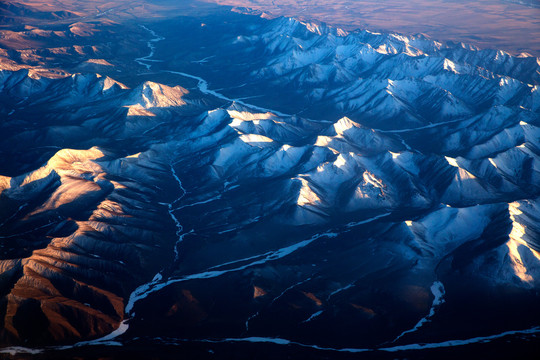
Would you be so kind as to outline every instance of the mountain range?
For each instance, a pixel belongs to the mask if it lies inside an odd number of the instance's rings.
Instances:
[[[253,343],[288,346],[331,354],[371,351],[391,352],[450,346],[445,341],[460,339],[466,345],[512,336],[532,336],[524,351],[537,344],[540,265],[540,60],[527,54],[516,55],[460,43],[442,43],[421,35],[352,31],[286,17],[270,18],[227,11],[215,16],[187,16],[132,25],[130,35],[122,38],[118,24],[105,22],[79,26],[60,24],[44,33],[26,29],[16,36],[40,42],[58,41],[56,49],[3,49],[0,76],[0,239],[0,339],[7,352],[42,352],[43,357],[95,346],[153,344],[176,347],[186,343],[234,344]],[[113,44],[118,39],[135,47],[122,51]],[[79,14],[53,13],[63,21]],[[105,30],[106,39],[90,45]]]

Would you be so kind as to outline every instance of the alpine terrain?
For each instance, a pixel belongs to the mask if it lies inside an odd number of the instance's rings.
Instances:
[[[49,5],[42,1],[2,2],[0,10],[0,357],[12,358],[238,358],[242,359],[309,358],[472,358],[537,358],[540,324],[540,59],[531,55],[430,38],[424,35],[344,29],[318,21],[276,16],[266,12],[191,1],[70,1]]]

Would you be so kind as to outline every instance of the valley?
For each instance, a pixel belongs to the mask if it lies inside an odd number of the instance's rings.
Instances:
[[[373,358],[455,356],[462,353],[496,355],[513,351],[527,358],[538,343],[540,313],[537,307],[540,270],[540,61],[534,56],[435,40],[424,36],[346,28],[290,17],[275,17],[205,2],[142,1],[128,2],[63,2],[47,7],[39,1],[10,4],[0,32],[0,154],[0,330],[1,354],[23,358],[96,358],[108,353],[117,358],[148,358],[156,348],[161,359],[182,355],[206,358],[254,357],[349,358],[361,353]]]

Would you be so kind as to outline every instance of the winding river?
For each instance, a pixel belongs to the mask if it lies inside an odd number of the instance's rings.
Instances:
[[[94,345],[122,345],[122,341],[116,340],[129,329],[129,319],[135,317],[135,306],[138,301],[172,284],[189,280],[215,278],[227,273],[239,271],[268,262],[283,258],[308,245],[312,242],[322,237],[336,237],[336,233],[328,232],[317,234],[310,238],[287,247],[232,262],[249,262],[244,265],[232,268],[220,270],[220,268],[231,263],[215,266],[200,273],[170,278],[164,278],[160,271],[151,281],[140,286],[132,292],[124,310],[127,317],[115,331],[99,339],[81,342],[68,346],[54,346],[41,349],[36,349],[21,347],[12,347],[0,349],[0,353],[15,354],[19,353],[34,354],[50,350],[55,351]],[[380,348],[376,350],[388,352],[440,348],[482,343],[512,335],[523,335],[540,333],[540,327],[534,327],[529,329],[503,332],[499,334],[465,339],[450,340],[436,343],[430,343],[399,345]],[[319,350],[354,353],[374,351],[375,349],[365,348],[329,348],[305,344],[282,338],[252,337],[244,338],[204,339],[191,341],[214,343],[248,342],[255,343],[269,343],[286,346],[293,345]],[[175,74],[198,81],[198,88],[202,93],[214,96],[220,99],[236,103],[258,111],[270,112],[278,116],[291,116],[280,112],[249,104],[240,99],[232,99],[217,91],[209,89],[209,83],[201,77],[182,72],[170,70],[161,70],[160,72]],[[435,281],[431,287],[434,299],[429,313],[416,324],[413,328],[402,333],[393,342],[405,335],[415,331],[433,316],[437,307],[444,302],[443,298],[445,290],[442,283]],[[171,172],[177,183],[181,193],[179,197],[170,203],[162,205],[167,206],[169,214],[177,229],[176,234],[178,238],[175,247],[183,240],[183,228],[179,220],[174,214],[174,205],[184,197],[186,192],[174,169],[174,164],[171,164]],[[150,71],[152,63],[163,62],[154,58],[156,50],[156,43],[165,39],[147,27],[141,26],[154,37],[147,42],[150,54],[133,60]],[[379,216],[360,223],[365,223],[377,220]],[[175,345],[186,341],[177,339]],[[311,317],[320,315],[316,313]]]

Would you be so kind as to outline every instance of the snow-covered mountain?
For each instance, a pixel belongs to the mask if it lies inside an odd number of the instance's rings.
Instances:
[[[168,85],[146,80],[131,88],[109,77],[95,74],[51,75],[34,68],[0,71],[0,153],[0,244],[2,343],[46,345],[98,338],[120,341],[136,338],[205,339],[284,339],[327,347],[356,349],[491,335],[538,326],[537,291],[540,285],[540,108],[538,59],[456,44],[442,44],[420,36],[353,32],[281,18],[269,20],[235,14],[248,20],[221,33],[221,42],[190,44],[205,61],[193,62],[179,56],[193,50],[186,46],[173,58],[175,40],[152,31],[151,57],[136,59],[159,76],[167,75]],[[503,306],[514,309],[485,325],[479,320],[465,331],[457,324],[474,316],[490,318]],[[217,24],[193,27],[193,38]],[[477,300],[465,301],[470,291]],[[183,38],[185,31],[169,30]],[[178,23],[180,29],[194,25]],[[479,306],[490,299],[492,306]],[[492,298],[502,288],[503,296]]]
[[[407,37],[402,35],[374,33],[366,30],[348,33],[336,28],[300,22],[290,18],[281,18],[261,24],[258,30],[221,40],[234,50],[224,55],[228,62],[240,65],[233,70],[244,74],[237,82],[248,80],[243,89],[259,95],[261,88],[278,87],[297,99],[298,103],[290,105],[288,111],[298,112],[312,118],[335,118],[337,114],[345,114],[352,119],[375,128],[388,129],[406,129],[469,118],[480,114],[487,116],[495,108],[512,107],[516,112],[539,111],[538,86],[540,79],[540,66],[536,58],[528,56],[517,57],[498,50],[482,50],[462,44],[442,44],[419,35]],[[200,68],[213,69],[214,62],[219,64],[222,58],[209,58]],[[289,106],[278,98],[274,100],[278,107]],[[251,59],[252,67],[241,59]]]

